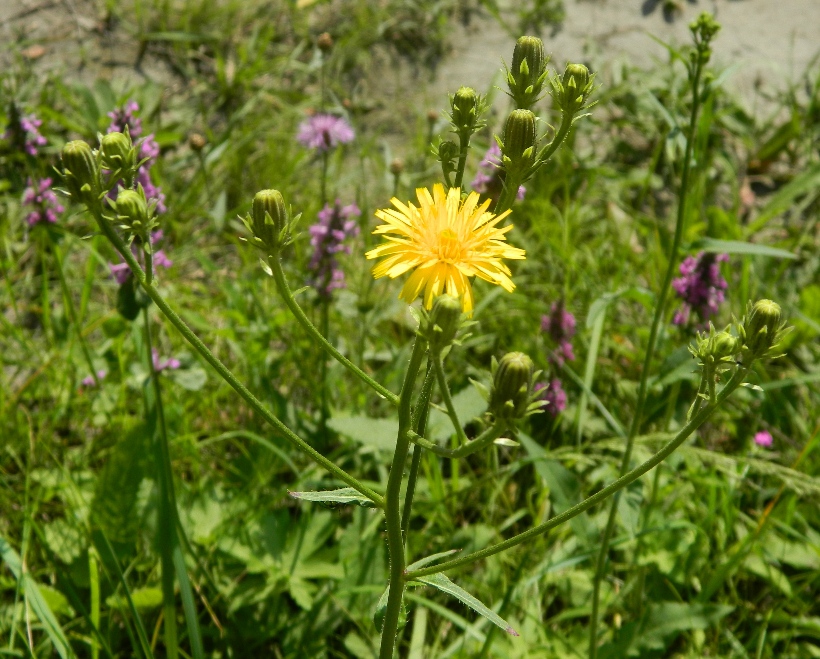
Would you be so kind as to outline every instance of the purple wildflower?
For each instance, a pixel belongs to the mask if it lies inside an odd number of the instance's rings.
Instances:
[[[695,257],[689,256],[681,263],[680,268],[681,277],[673,280],[672,285],[678,295],[683,301],[681,308],[677,311],[672,322],[677,325],[688,325],[691,314],[694,310],[704,323],[717,313],[719,306],[725,299],[725,291],[728,286],[727,281],[722,277],[719,263],[729,261],[728,253],[718,255],[702,252]]]
[[[344,118],[328,114],[315,114],[304,121],[300,124],[296,140],[307,148],[314,149],[320,153],[329,151],[339,145],[351,142],[355,136],[354,130]]]
[[[60,205],[55,193],[51,190],[52,178],[39,179],[36,184],[29,178],[28,186],[25,190],[22,201],[23,205],[33,207],[25,218],[30,227],[41,223],[56,223],[58,214],[64,212],[64,207]]]
[[[112,277],[116,280],[119,285],[126,283],[131,275],[131,270],[127,263],[116,263],[109,262],[109,269]],[[153,262],[154,266],[160,266],[166,268],[172,267],[173,263],[167,256],[164,251],[160,249],[153,252]],[[150,239],[152,246],[159,242],[163,237],[163,231],[159,230],[152,233]],[[132,245],[131,249],[135,256],[139,255],[135,245]]]
[[[135,177],[135,184],[141,184],[148,200],[157,200],[156,212],[160,214],[166,212],[165,196],[161,189],[151,181],[150,169],[160,154],[160,148],[153,134],[149,134],[139,142],[139,160],[149,159],[138,168]],[[107,132],[123,132],[127,126],[131,139],[136,140],[143,133],[142,120],[134,114],[139,111],[139,105],[134,101],[129,101],[123,106],[107,114],[112,119]],[[116,201],[119,188],[115,185],[107,195],[112,201]]]
[[[19,148],[32,156],[38,155],[38,148],[47,145],[47,140],[44,136],[40,134],[39,129],[43,122],[33,114],[20,117],[18,125],[10,125],[4,133],[3,138],[12,142]]]
[[[330,298],[333,290],[343,288],[345,284],[344,272],[339,268],[336,256],[339,252],[350,253],[350,246],[343,244],[345,240],[359,234],[359,228],[353,217],[357,217],[362,213],[355,204],[342,207],[338,199],[332,207],[328,204],[317,214],[318,221],[308,229],[311,236],[311,246],[315,248],[308,267],[312,273],[311,283],[323,297]]]
[[[496,198],[500,192],[502,187],[501,172],[499,168],[501,164],[501,150],[497,143],[493,143],[485,154],[483,159],[479,164],[479,168],[471,184],[473,189],[477,192]],[[519,186],[517,193],[517,199],[520,201],[524,199],[527,189],[523,186]]]
[[[158,348],[152,348],[152,362],[154,371],[158,373],[166,369],[175,370],[180,368],[180,362],[177,358],[161,359],[160,360]]]
[[[570,341],[576,332],[576,321],[575,316],[565,309],[563,301],[552,303],[549,315],[542,316],[541,323],[541,329],[548,334],[556,346],[550,356],[550,361],[561,367],[565,361],[574,361],[575,357],[572,345]]]
[[[537,383],[534,387],[534,391],[541,391],[541,398],[548,403],[545,409],[546,413],[550,415],[554,418],[567,408],[567,396],[559,379],[555,378],[548,383]]]
[[[771,434],[767,431],[763,430],[758,432],[754,436],[754,440],[755,444],[761,447],[768,448],[772,446],[773,442],[773,438]]]
[[[91,374],[81,381],[82,386],[87,387],[91,387],[96,385],[95,379]],[[107,375],[107,371],[100,369],[102,370],[97,371],[97,380],[100,381],[104,379]]]

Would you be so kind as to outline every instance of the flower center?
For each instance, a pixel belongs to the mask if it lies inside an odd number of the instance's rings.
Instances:
[[[439,233],[438,258],[443,261],[450,263],[462,260],[463,249],[457,233],[448,227]]]

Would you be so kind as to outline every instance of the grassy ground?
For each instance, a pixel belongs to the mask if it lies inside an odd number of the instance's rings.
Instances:
[[[376,657],[379,647],[373,614],[386,582],[387,555],[381,511],[359,506],[322,507],[290,498],[287,492],[336,488],[340,483],[296,451],[227,386],[153,306],[129,321],[132,305],[108,268],[120,259],[79,206],[67,204],[54,225],[28,225],[27,180],[52,177],[64,142],[105,133],[113,110],[135,99],[146,134],[153,133],[162,151],[150,174],[166,196],[160,245],[174,265],[159,271],[159,288],[203,340],[291,430],[380,492],[385,488],[395,432],[395,411],[320,351],[289,314],[253,251],[239,240],[255,191],[275,186],[303,218],[283,262],[293,289],[310,282],[310,228],[322,208],[322,162],[294,138],[307,114],[320,108],[348,118],[357,137],[327,159],[326,199],[359,205],[358,234],[339,258],[347,283],[326,306],[314,287],[297,298],[319,326],[327,308],[327,334],[343,353],[394,392],[400,390],[415,327],[395,281],[373,279],[363,253],[376,244],[374,211],[441,180],[429,139],[448,136],[444,112],[433,118],[396,99],[365,95],[359,82],[373,59],[399,58],[424,71],[442,56],[449,27],[480,4],[343,1],[331,3],[112,4],[102,16],[128,49],[165,68],[164,84],[43,74],[22,54],[2,75],[4,125],[34,112],[47,143],[27,154],[12,134],[0,145],[0,324],[0,423],[3,439],[0,457],[0,652],[7,656],[168,656],[168,617],[177,624],[180,657],[196,653],[190,617],[197,619],[206,657]],[[722,328],[754,298],[776,299],[795,328],[777,361],[755,367],[752,388],[742,389],[665,463],[628,487],[620,498],[602,594],[601,657],[820,657],[818,418],[820,78],[816,67],[776,99],[771,115],[760,120],[724,90],[717,70],[700,114],[681,256],[712,249],[730,254],[720,269],[729,286],[713,322]],[[424,453],[408,535],[409,560],[452,549],[473,552],[543,522],[616,479],[634,409],[654,307],[674,229],[692,88],[674,50],[668,63],[646,72],[625,66],[603,70],[596,79],[595,106],[549,163],[536,174],[512,216],[511,243],[527,250],[527,261],[513,263],[514,294],[479,281],[473,335],[448,356],[447,373],[460,416],[472,434],[486,406],[469,380],[487,381],[491,358],[520,349],[566,391],[567,407],[526,420],[518,448],[497,446],[459,462]],[[586,657],[596,556],[610,506],[604,504],[528,544],[449,573],[453,580],[503,616],[521,635],[513,638],[433,587],[409,588],[401,657]],[[699,384],[687,347],[696,329],[671,323],[682,301],[673,294],[650,369],[647,403],[631,461],[637,465],[684,425]],[[179,520],[168,527],[166,463],[154,453],[157,401],[149,382],[149,342],[169,364],[159,376]],[[577,318],[573,358],[560,367],[550,357],[558,344],[540,325],[557,301]],[[163,556],[175,525],[190,592],[178,572],[176,600],[163,605]],[[494,115],[475,139],[465,178],[468,184],[504,118]],[[445,446],[456,440],[441,408],[433,408],[428,435]],[[547,98],[537,106],[545,128],[559,118]],[[315,39],[328,30],[335,43],[324,58]],[[774,438],[769,448],[753,441],[762,430]],[[398,143],[403,163],[390,168]],[[8,44],[14,54],[31,44]]]

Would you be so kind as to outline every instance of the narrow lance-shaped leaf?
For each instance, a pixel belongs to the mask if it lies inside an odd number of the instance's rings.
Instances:
[[[289,492],[290,496],[302,500],[322,503],[330,505],[349,504],[357,504],[364,507],[374,507],[373,501],[361,494],[351,487],[347,487],[334,490],[324,491]]]
[[[434,587],[454,597],[508,633],[514,636],[519,636],[518,632],[506,621],[476,598],[450,580],[448,577],[441,573],[420,577],[416,580]]]

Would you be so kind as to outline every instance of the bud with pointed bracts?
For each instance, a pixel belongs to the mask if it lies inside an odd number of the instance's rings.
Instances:
[[[522,36],[517,40],[513,55],[511,68],[507,71],[508,95],[512,97],[518,109],[530,109],[541,97],[544,83],[548,75],[547,68],[548,58],[545,53],[543,42],[540,38],[529,36]]]
[[[776,303],[766,298],[753,303],[749,303],[746,314],[738,327],[743,350],[742,351],[744,363],[750,364],[753,359],[774,358],[783,356],[777,352],[782,339],[794,328],[786,327],[786,321],[781,321],[782,308]]]
[[[67,190],[74,201],[91,206],[99,203],[101,194],[99,157],[85,141],[76,140],[67,143],[62,149],[63,176]]]
[[[559,80],[558,76],[552,80],[554,102],[566,116],[572,117],[588,107],[587,102],[593,88],[593,76],[584,64],[571,63],[567,65],[563,75]]]
[[[140,183],[136,190],[119,188],[116,201],[109,202],[116,212],[116,217],[120,224],[120,227],[134,236],[138,236],[144,245],[150,246],[150,233],[158,226],[155,216],[156,200],[147,201],[143,187]]]
[[[282,195],[278,190],[269,189],[260,191],[254,196],[251,213],[242,220],[252,237],[243,239],[257,247],[268,255],[276,252],[291,242],[290,230],[298,217],[291,220]]]
[[[118,180],[122,178],[132,179],[138,165],[138,148],[132,144],[127,125],[125,131],[109,133],[102,137],[100,144],[101,167],[112,172],[112,178]]]
[[[418,334],[427,340],[432,352],[439,354],[454,343],[457,332],[462,325],[462,302],[458,297],[447,294],[442,294],[435,298],[432,309],[428,312],[422,309],[419,318],[419,325]]]
[[[527,179],[535,162],[537,145],[536,140],[535,115],[529,110],[518,109],[511,112],[506,122],[503,133],[503,139],[499,142],[502,152],[502,165],[507,174],[508,180],[515,182],[516,187]]]
[[[535,400],[533,392],[533,382],[536,376],[532,360],[526,354],[519,352],[512,352],[505,355],[497,362],[493,360],[493,384],[490,393],[488,410],[498,419],[504,419],[511,422],[539,410],[543,405],[543,401]]]

